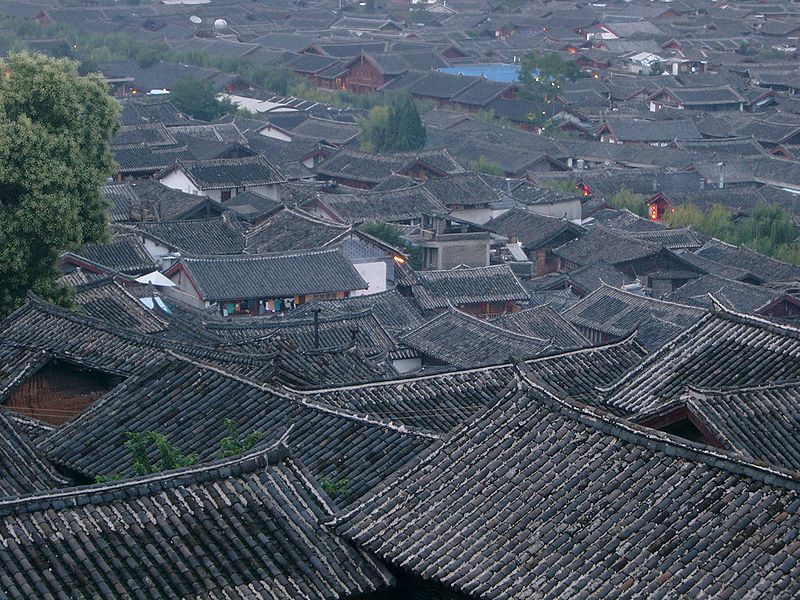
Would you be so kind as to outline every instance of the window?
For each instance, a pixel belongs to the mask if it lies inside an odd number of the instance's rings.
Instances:
[[[314,293],[314,300],[333,300],[337,299],[337,292],[327,292],[323,293]]]

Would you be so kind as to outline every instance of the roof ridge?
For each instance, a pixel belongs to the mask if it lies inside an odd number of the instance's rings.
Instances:
[[[134,330],[118,327],[113,327],[98,318],[86,315],[82,315],[48,303],[30,290],[27,295],[29,301],[7,316],[4,320],[11,320],[14,315],[28,308],[44,311],[48,314],[64,318],[73,322],[90,326],[116,336],[147,346],[165,351],[179,351],[188,353],[199,352],[224,357],[231,362],[250,363],[254,360],[262,360],[266,362],[273,360],[274,356],[259,355],[228,354],[211,349],[180,342],[169,342],[140,333]]]
[[[470,368],[463,368],[428,374],[412,374],[406,377],[399,377],[392,379],[384,379],[330,387],[296,390],[288,386],[283,386],[299,395],[307,395],[318,394],[322,392],[334,392],[361,389],[373,387],[385,387],[393,385],[407,385],[419,381],[423,381],[441,378],[454,377],[470,373],[498,370],[511,367],[514,363],[510,360],[506,362]],[[528,365],[560,357],[592,352],[607,348],[611,348],[633,343],[639,345],[635,338],[636,331],[618,340],[599,345],[580,348],[530,358],[522,361]]]
[[[773,389],[800,388],[800,380],[784,380],[782,381],[770,382],[758,385],[742,386],[732,386],[716,388],[707,388],[690,384],[686,385],[687,391],[694,392],[706,395],[732,395],[742,393]]]
[[[207,261],[212,260],[224,261],[235,260],[246,260],[269,259],[288,257],[316,255],[327,253],[334,253],[340,250],[338,247],[330,248],[315,248],[300,250],[253,254],[233,254],[205,255],[186,253],[182,254],[181,260],[185,259],[198,261],[205,260]]]
[[[117,499],[115,493],[121,490],[130,491],[135,497],[147,496],[191,482],[190,477],[202,473],[211,473],[216,472],[220,479],[227,477],[231,467],[239,466],[239,473],[252,471],[279,463],[291,456],[286,441],[288,430],[272,444],[262,449],[231,457],[200,464],[122,480],[98,483],[42,493],[36,492],[0,500],[0,514],[33,512],[38,511],[58,500],[72,500],[72,506],[92,503],[96,503],[96,496],[105,492],[112,494],[107,498],[103,498],[103,502]]]
[[[243,376],[225,370],[219,367],[202,363],[196,361],[188,360],[176,353],[168,352],[172,356],[213,372],[232,380],[267,393],[273,394],[305,407],[361,422],[413,435],[435,439],[441,439],[440,434],[415,427],[403,425],[398,425],[391,421],[331,406],[321,402],[310,401],[302,398],[293,390],[287,387],[253,381]]]
[[[421,330],[428,328],[431,323],[449,315],[455,315],[464,320],[495,329],[502,333],[518,339],[522,341],[531,341],[546,345],[542,350],[543,351],[552,346],[552,339],[542,339],[512,331],[493,324],[489,322],[461,311],[454,307],[448,299],[449,308],[435,317],[423,323],[414,329],[402,334],[398,336],[399,341]]]
[[[747,460],[740,455],[727,451],[692,442],[671,434],[642,426],[597,408],[566,398],[560,398],[536,384],[523,371],[521,379],[548,401],[551,407],[568,416],[604,433],[638,445],[664,452],[670,455],[720,468],[732,473],[749,477],[770,485],[780,485],[789,489],[800,491],[800,472]]]

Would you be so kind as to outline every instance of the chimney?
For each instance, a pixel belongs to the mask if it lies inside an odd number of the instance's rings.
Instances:
[[[351,330],[350,328],[351,340],[351,345],[355,345],[357,338],[358,335],[360,330],[357,328],[352,328]]]
[[[718,186],[719,190],[724,188],[724,183],[725,163],[721,162],[716,165],[719,167],[719,173]]]
[[[319,314],[322,310],[320,308],[316,308],[312,310],[314,317],[314,348],[318,350],[320,346],[319,333]]]

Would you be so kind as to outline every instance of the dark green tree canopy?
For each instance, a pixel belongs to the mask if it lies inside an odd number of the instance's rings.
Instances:
[[[99,76],[78,77],[77,63],[64,59],[52,59],[39,54],[18,53],[0,62],[0,212],[0,313],[7,313],[24,301],[28,289],[52,300],[63,299],[63,292],[54,283],[60,251],[79,249],[88,242],[103,241],[107,236],[107,207],[100,194],[100,187],[114,170],[108,139],[118,125],[119,108]]]
[[[360,142],[362,149],[373,152],[388,151],[411,151],[423,148],[426,142],[426,131],[415,103],[410,98],[406,98],[395,108],[384,106],[377,106],[372,108],[366,117],[359,121],[360,137]]]
[[[178,110],[195,118],[205,121],[211,121],[227,113],[233,112],[233,106],[229,101],[217,99],[213,84],[209,81],[201,80],[191,76],[187,76],[177,80],[170,91],[170,100]]]
[[[562,85],[567,81],[572,81],[581,77],[581,71],[574,62],[564,60],[557,53],[539,52],[534,50],[527,54],[520,63],[519,79],[522,84],[527,95],[538,100],[550,102],[561,89]]]

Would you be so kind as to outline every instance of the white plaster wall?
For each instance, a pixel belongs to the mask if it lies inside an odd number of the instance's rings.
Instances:
[[[146,250],[154,260],[158,261],[165,256],[172,253],[170,249],[148,238],[139,236]]]
[[[366,263],[355,263],[354,266],[361,276],[368,284],[368,288],[364,290],[356,290],[351,292],[351,296],[358,296],[375,294],[387,290],[387,272],[386,264],[382,262],[370,262]]]
[[[279,201],[280,199],[280,185],[267,185],[265,186],[254,186],[247,188],[249,190],[258,194],[265,196],[274,200]],[[231,196],[235,195],[235,191],[234,189]],[[244,187],[240,191],[244,191]]]
[[[404,374],[417,371],[422,367],[422,361],[418,357],[413,359],[404,359],[396,360],[392,361],[392,365],[395,370],[400,374]]]
[[[291,136],[284,132],[272,127],[268,126],[259,131],[259,134],[266,137],[288,142],[292,140]]]
[[[196,194],[200,194],[200,192],[183,172],[179,169],[175,169],[163,177],[159,180],[162,184],[173,189],[179,190],[186,193]]]
[[[543,215],[559,218],[566,218],[569,220],[581,219],[581,205],[580,201],[577,197],[574,201],[545,204],[530,205],[527,209],[532,212]]]
[[[470,209],[461,209],[455,210],[451,213],[454,217],[472,222],[472,223],[483,224],[489,221],[492,217],[492,210],[489,208],[474,208]]]

